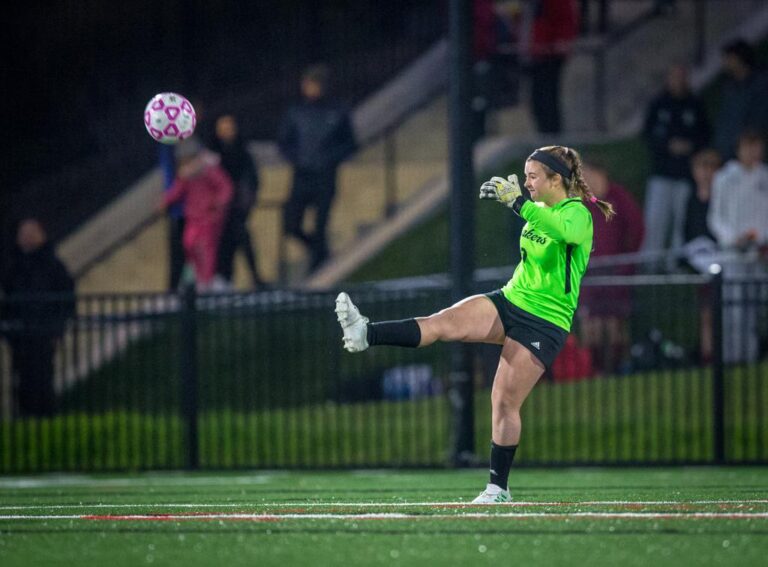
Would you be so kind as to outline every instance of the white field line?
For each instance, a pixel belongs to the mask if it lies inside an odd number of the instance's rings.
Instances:
[[[168,473],[164,475],[154,474],[150,477],[138,476],[134,478],[93,478],[85,476],[68,475],[39,478],[0,478],[0,489],[32,489],[52,487],[150,487],[176,486],[180,484],[196,486],[220,486],[266,484],[272,480],[273,476],[265,474],[224,477],[189,477]]]
[[[392,513],[344,514],[222,514],[168,515],[128,515],[106,516],[60,515],[31,516],[27,515],[0,515],[0,520],[70,520],[131,521],[169,521],[214,520],[277,521],[288,520],[368,520],[405,519],[409,520],[504,519],[522,519],[537,518],[560,519],[687,519],[768,519],[768,513],[738,513],[716,512],[679,513],[605,512],[539,513],[476,513],[426,515],[422,514]]]
[[[281,508],[285,507],[296,508],[325,507],[330,508],[353,507],[385,507],[390,508],[413,507],[476,507],[480,505],[460,501],[442,502],[361,502],[289,502],[269,503],[261,502],[221,503],[168,503],[146,504],[116,503],[41,505],[0,505],[0,510],[30,510],[93,509],[150,508],[156,509],[171,508],[248,508],[254,507],[271,508]],[[560,501],[527,501],[504,503],[504,507],[586,506],[617,506],[621,507],[648,506],[699,505],[731,504],[735,505],[758,504],[768,504],[768,499],[745,499],[741,500],[643,501],[622,501],[618,500],[566,502]]]

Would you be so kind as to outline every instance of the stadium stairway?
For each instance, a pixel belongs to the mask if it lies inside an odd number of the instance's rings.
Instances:
[[[334,285],[387,245],[391,240],[433,215],[447,200],[447,119],[444,72],[448,47],[441,41],[386,87],[355,109],[354,122],[365,148],[340,169],[339,191],[328,231],[335,256],[320,271],[305,279],[306,261],[302,248],[292,241],[284,242],[284,268],[292,285],[319,288]],[[110,210],[98,215],[58,248],[63,258],[80,275],[77,288],[82,292],[162,291],[167,280],[166,221],[152,217],[151,208],[160,193],[158,173],[148,175]],[[659,90],[669,61],[691,61],[695,47],[693,4],[678,2],[672,12],[651,20],[605,50],[606,84],[609,90],[604,114],[609,138],[637,133],[647,101]],[[263,277],[273,282],[279,275],[281,239],[279,204],[287,197],[291,173],[271,144],[255,143],[251,147],[263,173],[259,205],[249,219]],[[593,139],[606,139],[606,133],[595,133],[594,60],[590,52],[599,38],[585,38],[569,62],[564,76],[563,105],[567,134],[556,141],[577,145]],[[748,0],[729,4],[727,12],[714,6],[705,26],[709,49],[702,65],[693,71],[693,85],[699,88],[715,76],[719,68],[719,44],[738,35],[752,41],[763,38],[768,28],[768,6]],[[475,167],[480,173],[537,145],[555,141],[534,134],[524,105],[494,113],[490,121],[493,135],[477,144]],[[385,219],[385,153],[394,149],[396,165],[392,172],[397,186],[395,215]],[[244,290],[248,285],[247,272],[238,257],[236,287]],[[380,134],[394,127],[391,146],[386,146]]]
[[[607,142],[636,134],[642,127],[645,108],[662,87],[669,64],[675,61],[686,62],[694,60],[696,46],[695,35],[695,11],[692,3],[677,3],[673,11],[652,20],[625,37],[605,52],[605,85],[609,89],[604,116],[606,132],[597,132],[595,128],[594,59],[590,53],[600,38],[585,38],[570,59],[565,71],[562,102],[566,133],[553,139],[535,134],[525,105],[495,112],[489,121],[494,135],[481,140],[475,148],[475,171],[481,174],[516,157],[522,157],[533,148],[551,143],[568,144],[576,147],[593,142]],[[449,197],[448,180],[444,177],[434,180],[388,222],[381,224],[366,237],[335,256],[334,260],[307,280],[306,287],[318,289],[330,287],[343,280],[393,240],[436,213]],[[702,64],[692,69],[691,80],[694,89],[699,90],[716,78],[720,68],[720,45],[737,37],[756,42],[768,34],[768,4],[747,0],[728,4],[728,10],[713,8],[705,22],[705,33],[708,43]],[[643,2],[625,6],[627,13],[618,15],[630,20],[643,10]]]
[[[394,215],[382,221],[384,202],[384,143],[380,140],[367,144],[364,150],[341,168],[339,193],[329,228],[335,257],[324,268],[302,282],[303,251],[289,242],[285,252],[297,284],[314,289],[334,286],[397,237],[427,219],[443,206],[449,193],[446,176],[447,136],[444,85],[435,69],[445,68],[446,44],[439,43],[397,79],[355,110],[355,124],[364,141],[375,140],[390,125],[400,123],[394,135],[398,205]],[[657,92],[669,60],[690,60],[694,45],[691,32],[683,30],[692,20],[689,3],[678,3],[675,13],[651,22],[606,53],[607,84],[612,86],[607,112],[609,135],[594,132],[589,117],[592,110],[591,59],[581,51],[576,53],[566,69],[563,102],[567,135],[558,137],[557,142],[576,145],[594,140],[606,141],[637,132],[646,102]],[[78,277],[79,293],[100,292],[160,291],[166,288],[166,223],[152,212],[161,192],[159,171],[152,171],[58,247],[59,254]],[[251,149],[261,165],[262,183],[260,202],[250,220],[263,277],[272,280],[277,277],[280,240],[280,209],[274,206],[287,196],[290,173],[271,144],[252,143]],[[768,5],[749,1],[729,3],[730,12],[707,19],[708,52],[702,65],[693,70],[692,83],[699,89],[715,77],[719,69],[719,44],[737,36],[756,42],[768,34]],[[495,113],[491,122],[495,132],[476,146],[475,165],[479,173],[541,144],[554,141],[534,135],[525,105]],[[67,385],[77,383],[146,332],[144,328],[125,326],[115,335],[114,343],[88,368],[66,368]],[[247,288],[247,275],[241,264],[236,271],[237,288]],[[635,66],[630,77],[623,73],[624,81],[611,80],[629,62]],[[0,392],[6,400],[10,382],[0,379]],[[88,337],[76,335],[71,338],[89,345]],[[8,352],[0,346],[0,355],[7,365]],[[657,52],[663,37],[664,55]],[[66,384],[56,383],[60,391]]]
[[[605,78],[603,82],[606,92],[605,119],[607,130],[615,134],[632,135],[641,129],[645,109],[650,99],[663,88],[668,67],[675,62],[689,64],[697,59],[697,21],[696,4],[706,4],[703,23],[705,46],[701,62],[692,68],[692,85],[696,91],[713,79],[720,67],[720,46],[732,39],[739,37],[755,42],[765,38],[768,4],[760,0],[738,0],[734,1],[706,0],[700,3],[679,1],[671,4],[668,10],[627,34],[605,53]],[[599,97],[593,96],[595,78],[594,69],[595,61],[588,41],[587,48],[579,51],[570,60],[565,73],[562,103],[567,131],[584,131],[592,127]],[[639,1],[635,3],[616,3],[634,12],[652,3]]]
[[[390,83],[366,100],[354,110],[353,119],[362,150],[340,169],[338,194],[329,229],[333,249],[344,246],[359,236],[360,231],[382,220],[385,207],[385,154],[400,153],[400,140],[418,136],[421,141],[418,152],[408,145],[408,156],[398,160],[390,172],[396,184],[395,202],[400,204],[428,180],[444,173],[446,148],[443,116],[440,127],[433,123],[435,114],[444,115],[444,103],[432,104],[424,112],[423,108],[445,89],[444,61],[447,56],[447,43],[441,40]],[[82,293],[101,292],[159,291],[165,289],[167,278],[167,229],[165,219],[157,217],[154,208],[161,194],[159,170],[147,174],[115,201],[92,218],[58,246],[58,252],[78,280],[78,290]],[[258,205],[249,220],[262,274],[267,281],[275,281],[280,270],[281,236],[281,205],[288,196],[291,169],[280,159],[274,144],[254,142],[249,146],[260,167],[261,187]],[[293,282],[303,277],[306,261],[303,250],[295,243],[288,241],[282,251],[283,261]],[[249,281],[243,266],[239,263],[236,270],[236,288],[246,288]]]

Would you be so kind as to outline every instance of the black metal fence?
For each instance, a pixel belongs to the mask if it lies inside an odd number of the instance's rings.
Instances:
[[[354,355],[343,352],[333,310],[335,294],[286,291],[198,296],[191,289],[183,295],[104,295],[73,298],[14,298],[0,301],[4,342],[0,356],[0,472],[201,468],[351,467],[446,466],[452,449],[447,345],[418,349],[379,347]],[[727,281],[706,276],[631,276],[585,282],[580,313],[567,347],[523,407],[524,430],[519,464],[768,463],[768,361],[766,357],[768,278]],[[350,290],[364,313],[377,320],[428,314],[448,304],[449,286],[440,278],[407,282],[389,282]],[[479,463],[485,462],[490,433],[490,386],[498,358],[499,347],[475,345],[474,401],[475,445]],[[494,289],[499,281],[479,282],[478,291]]]

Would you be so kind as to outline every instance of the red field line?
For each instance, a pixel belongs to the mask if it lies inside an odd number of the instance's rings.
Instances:
[[[350,514],[195,514],[99,515],[72,516],[71,519],[103,521],[169,521],[212,520],[274,522],[290,520],[327,519],[352,520],[474,520],[511,519],[518,520],[533,519],[561,520],[570,519],[582,519],[599,520],[603,519],[654,520],[698,520],[707,519],[730,520],[768,520],[768,513],[710,512],[677,513],[673,512],[652,513],[620,512],[530,513],[485,513],[449,514],[412,514],[390,513]]]
[[[49,520],[124,521],[144,522],[193,521],[232,521],[275,522],[293,520],[348,520],[352,521],[373,520],[524,520],[536,519],[555,520],[575,520],[579,519],[600,520],[606,519],[649,520],[768,520],[768,512],[582,512],[551,513],[543,512],[502,512],[498,510],[494,512],[471,512],[456,514],[369,513],[352,514],[324,513],[290,514],[218,513],[158,514],[40,515],[0,515],[0,520],[34,521]]]
[[[273,508],[286,511],[295,509],[301,511],[326,507],[333,510],[368,508],[405,508],[454,509],[475,508],[483,506],[466,502],[361,502],[309,502],[235,503],[172,503],[138,504],[114,503],[80,504],[46,504],[0,505],[0,511],[35,510],[92,509],[150,508],[159,509],[179,508],[188,509],[226,509],[235,513],[239,511],[252,512],[254,508],[266,509]],[[740,500],[701,500],[679,501],[579,501],[561,502],[543,501],[511,502],[503,505],[514,508],[573,506],[580,507],[607,506],[619,508],[646,507],[668,507],[685,506],[696,507],[717,506],[725,509],[734,508],[740,509],[754,507],[758,505],[768,505],[768,499],[742,499]],[[250,510],[242,510],[248,506]]]
[[[274,522],[281,520],[276,516],[264,516],[250,515],[253,517],[245,517],[231,514],[226,516],[213,516],[202,514],[191,513],[174,515],[169,514],[151,515],[100,515],[82,516],[78,519],[88,520],[105,521],[187,521],[191,520],[204,521],[214,521],[218,520],[235,521]]]

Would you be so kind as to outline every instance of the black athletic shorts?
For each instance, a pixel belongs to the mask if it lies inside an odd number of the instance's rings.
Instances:
[[[516,306],[507,299],[501,290],[497,290],[485,294],[495,305],[504,328],[506,336],[518,342],[526,348],[543,363],[546,368],[550,368],[566,340],[569,333],[553,323],[525,311]]]

